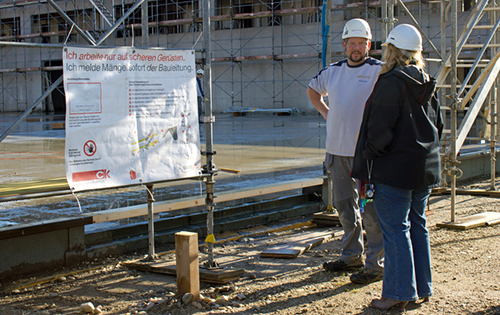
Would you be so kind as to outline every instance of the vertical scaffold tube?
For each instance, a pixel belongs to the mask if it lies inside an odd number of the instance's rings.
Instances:
[[[456,1],[452,1],[451,10],[451,30],[452,28],[451,40],[451,93],[450,97],[452,102],[451,107],[451,142],[450,159],[449,157],[450,164],[451,186],[451,203],[450,207],[451,213],[451,222],[455,222],[456,186],[457,162],[456,142],[457,140],[457,112],[458,108],[457,89],[456,69],[457,57],[457,5]]]
[[[494,85],[491,92],[491,113],[490,117],[491,122],[490,135],[490,149],[491,171],[491,183],[490,190],[494,191],[496,188],[495,181],[496,183],[496,149],[497,117],[497,81]]]
[[[148,245],[149,250],[148,259],[153,261],[156,257],[155,251],[154,232],[154,217],[153,204],[154,200],[153,191],[153,184],[149,184],[147,185],[146,185],[148,197],[147,196],[148,210],[148,233],[149,247]]]
[[[213,247],[215,239],[213,234],[214,232],[213,212],[215,207],[214,199],[215,169],[213,161],[213,156],[216,152],[213,152],[213,126],[214,118],[212,115],[212,84],[211,61],[211,47],[210,24],[210,1],[203,1],[203,48],[205,65],[204,66],[206,85],[203,122],[205,123],[206,141],[206,159],[208,176],[206,180],[206,195],[207,217],[207,233],[208,259],[206,267],[211,268],[217,267],[213,257]]]

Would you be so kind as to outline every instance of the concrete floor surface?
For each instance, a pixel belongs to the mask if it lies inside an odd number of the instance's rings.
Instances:
[[[226,114],[216,115],[213,127],[213,150],[217,152],[213,160],[218,168],[237,170],[239,174],[220,171],[216,177],[215,192],[268,184],[288,180],[313,177],[322,175],[322,164],[324,157],[326,132],[324,119],[318,115],[308,115],[276,116],[268,114],[259,114],[236,117]],[[0,176],[3,184],[16,183],[65,177],[65,129],[54,129],[52,124],[64,122],[64,115],[52,115],[32,114],[0,143]],[[79,206],[74,196],[65,196],[5,202],[0,203],[0,227],[14,224],[27,223],[56,218],[81,215]],[[143,187],[132,187],[124,189],[116,189],[77,193],[83,213],[127,206],[146,202],[146,195]],[[204,183],[183,180],[155,186],[155,200],[165,200],[204,194]],[[2,133],[16,121],[17,116],[4,114],[0,119],[0,129]],[[200,124],[201,151],[205,150],[205,126]],[[202,165],[206,161],[202,157]]]

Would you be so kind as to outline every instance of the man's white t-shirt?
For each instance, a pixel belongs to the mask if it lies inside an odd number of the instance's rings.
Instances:
[[[326,148],[326,152],[333,155],[353,157],[366,102],[368,99],[378,78],[382,63],[375,59],[369,57],[365,62],[357,66],[348,66],[347,59],[331,64],[322,70],[309,82],[309,87],[318,93],[323,96],[328,96],[328,104],[329,108],[326,125],[327,127]]]

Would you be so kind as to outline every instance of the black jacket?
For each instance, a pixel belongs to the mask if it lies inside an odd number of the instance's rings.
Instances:
[[[371,96],[366,105],[356,148],[352,173],[352,177],[373,183],[378,183],[403,189],[416,190],[431,188],[440,185],[440,157],[439,153],[440,141],[443,126],[439,104],[434,93],[436,83],[434,78],[430,77],[423,71],[414,66],[396,67],[396,68],[379,76]],[[371,179],[368,176],[368,167],[372,163]]]

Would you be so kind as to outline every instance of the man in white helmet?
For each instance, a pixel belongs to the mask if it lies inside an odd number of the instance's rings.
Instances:
[[[372,91],[381,68],[381,62],[368,56],[371,45],[372,36],[369,24],[364,20],[359,18],[350,20],[345,24],[342,36],[344,48],[347,58],[329,65],[318,73],[310,82],[306,92],[312,104],[326,120],[327,130],[325,168],[332,173],[334,205],[338,212],[340,221],[344,230],[341,256],[338,260],[324,262],[323,267],[329,271],[360,270],[349,277],[353,283],[366,284],[383,279],[383,261],[384,257],[383,238],[373,205],[370,201],[364,207],[362,220],[358,190],[358,183],[350,175],[353,163],[354,154],[365,105]],[[366,253],[366,261],[363,260],[364,247],[363,234],[363,225],[366,231],[368,246]],[[328,96],[328,106],[323,99],[323,96]]]
[[[202,118],[203,100],[205,96],[203,90],[203,84],[202,79],[204,75],[204,70],[200,69],[197,72],[196,80],[197,82],[197,91],[198,111],[198,118],[200,123],[202,122]]]

